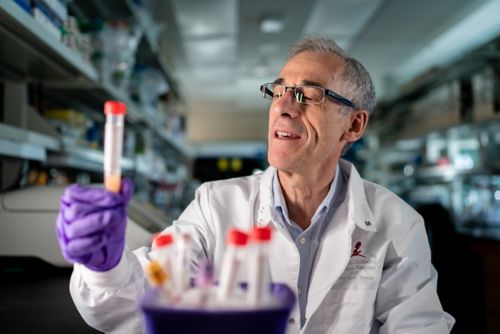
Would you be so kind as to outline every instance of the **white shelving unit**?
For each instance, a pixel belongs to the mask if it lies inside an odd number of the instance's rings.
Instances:
[[[11,81],[40,84],[48,96],[55,96],[69,104],[73,103],[86,106],[90,109],[100,113],[104,101],[112,99],[124,102],[128,105],[127,122],[149,130],[162,141],[172,154],[181,161],[190,159],[190,154],[184,145],[166,134],[154,121],[149,118],[139,105],[132,101],[125,92],[102,80],[93,65],[87,62],[74,50],[66,46],[51,34],[28,13],[11,0],[0,1],[0,73],[0,77]],[[60,139],[27,130],[24,125],[0,123],[0,155],[43,162],[51,166],[75,168],[92,171],[102,170],[102,151],[66,144]],[[158,66],[168,80],[172,80],[172,74],[159,54],[158,47],[150,32],[145,29],[144,34],[149,53],[153,54]],[[123,169],[133,171],[136,165],[132,159],[123,159]],[[136,12],[133,4],[126,0],[122,2],[133,18]],[[174,82],[169,82],[176,96],[180,96]],[[12,113],[14,110],[4,110],[4,113]],[[138,20],[143,29],[148,28]]]
[[[68,77],[83,77],[92,81],[98,81],[98,75],[94,67],[90,64],[85,62],[77,52],[67,47],[46,31],[44,27],[35,21],[33,17],[23,10],[11,0],[5,0],[0,2],[0,30],[1,34],[5,34],[17,42],[29,52],[42,59],[42,63],[51,67],[58,68],[62,72],[66,72]],[[12,63],[18,62],[27,51],[20,53],[8,52],[17,58],[12,59]],[[48,78],[52,75],[47,74]]]
[[[44,135],[31,131],[24,130],[0,123],[0,155],[4,155],[24,159],[28,159],[38,161],[45,161],[47,157],[46,151],[49,149],[54,150],[60,150],[60,142],[49,136]]]

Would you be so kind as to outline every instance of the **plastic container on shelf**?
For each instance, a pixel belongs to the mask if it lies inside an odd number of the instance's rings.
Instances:
[[[67,108],[67,109],[59,108],[61,109],[50,109],[44,110],[43,115],[48,121],[64,139],[66,143],[69,143],[81,145],[87,145],[86,136],[86,132],[91,124],[91,120],[82,113],[74,109]]]
[[[224,333],[253,334],[276,334],[285,333],[289,315],[295,304],[295,297],[293,291],[287,286],[283,284],[273,284],[270,289],[272,298],[276,302],[273,306],[265,307],[241,309],[208,309],[182,308],[178,306],[169,307],[161,304],[161,289],[151,289],[144,295],[140,302],[140,306],[143,316],[144,329],[147,334],[170,333],[184,334],[191,333],[217,334]]]
[[[30,13],[32,8],[29,0],[14,0],[14,2],[20,6],[25,12]]]
[[[139,43],[142,37],[142,31],[136,26],[130,26],[126,21],[108,21],[103,26],[101,31],[96,35],[95,48],[102,56],[98,65],[104,82],[112,83],[118,89],[124,91],[128,89],[130,77],[135,63],[135,57]]]

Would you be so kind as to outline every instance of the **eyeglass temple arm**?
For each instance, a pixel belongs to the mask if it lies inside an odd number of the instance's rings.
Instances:
[[[326,95],[332,98],[340,103],[353,108],[355,107],[354,103],[347,99],[337,94],[330,90],[325,90]]]
[[[267,95],[272,96],[274,96],[274,94],[271,90],[267,88],[267,85],[263,85],[259,88],[262,88],[260,89],[264,97]]]

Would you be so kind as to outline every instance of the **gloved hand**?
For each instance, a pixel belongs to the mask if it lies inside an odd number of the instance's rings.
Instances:
[[[119,193],[110,192],[104,189],[75,185],[69,186],[62,197],[60,202],[61,206],[56,225],[56,234],[64,257],[70,262],[80,263],[95,271],[107,271],[113,268],[119,263],[125,246],[126,208],[133,192],[133,182],[128,179],[123,179]]]

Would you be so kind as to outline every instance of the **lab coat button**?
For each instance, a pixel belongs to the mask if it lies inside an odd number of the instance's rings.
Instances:
[[[304,245],[306,241],[306,240],[303,236],[302,239],[301,237],[299,241],[301,245]]]
[[[289,320],[289,324],[293,325],[294,323],[295,325],[295,321],[294,318],[290,318]]]
[[[365,225],[367,226],[371,226],[371,222],[369,221],[365,221]]]

